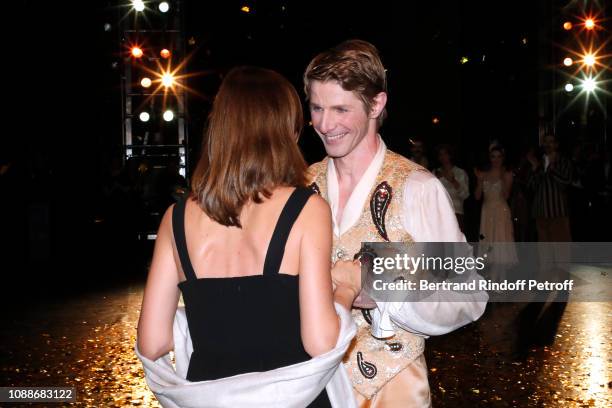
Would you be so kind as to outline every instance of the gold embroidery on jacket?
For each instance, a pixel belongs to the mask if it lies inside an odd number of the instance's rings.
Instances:
[[[362,242],[414,242],[409,233],[405,230],[401,221],[404,187],[407,178],[412,171],[426,171],[424,168],[387,149],[381,168],[365,202],[358,220],[349,230],[333,238],[332,261],[342,260],[352,260],[354,254],[360,250]],[[374,338],[370,333],[370,325],[365,319],[360,309],[353,309],[352,314],[358,328],[357,334],[345,356],[344,363],[354,388],[368,399],[373,397],[384,385],[424,352],[424,339],[400,328],[392,322],[396,334],[392,339],[382,340]],[[319,194],[329,202],[327,180],[328,157],[309,167],[310,180],[318,189]],[[378,198],[380,206],[379,211],[372,206]],[[390,199],[384,195],[383,191],[389,191]]]

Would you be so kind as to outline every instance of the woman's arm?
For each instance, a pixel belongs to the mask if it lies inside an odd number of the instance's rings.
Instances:
[[[350,310],[354,301],[361,289],[361,264],[359,260],[352,261],[342,260],[338,260],[334,265],[331,272],[332,281],[335,288],[334,293],[334,301],[339,304]]]
[[[300,245],[299,278],[299,293],[301,328],[301,336],[304,347],[309,355],[316,356],[335,348],[339,332],[339,319],[336,313],[334,305],[334,300],[349,308],[357,294],[350,286],[341,284],[333,291],[330,271],[331,267],[332,229],[331,212],[328,204],[319,195],[313,195],[309,200],[298,220],[302,233]]]
[[[173,323],[179,299],[178,280],[178,272],[173,253],[172,224],[172,205],[163,216],[158,232],[152,261],[145,288],[137,332],[137,342],[140,353],[153,361],[166,354],[174,348],[173,339]]]

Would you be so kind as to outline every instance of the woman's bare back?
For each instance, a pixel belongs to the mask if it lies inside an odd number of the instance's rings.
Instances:
[[[278,187],[273,192],[272,196],[260,204],[250,202],[242,208],[240,215],[241,228],[224,226],[209,218],[192,199],[187,202],[185,212],[185,233],[189,257],[198,278],[213,278],[236,277],[262,274],[266,252],[279,216],[294,188],[290,187]],[[299,266],[299,247],[302,230],[299,217],[289,235],[279,272],[291,275],[297,275]],[[178,267],[180,281],[186,280],[175,248],[175,261]]]

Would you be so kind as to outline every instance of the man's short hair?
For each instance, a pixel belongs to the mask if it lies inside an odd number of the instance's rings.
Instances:
[[[346,41],[331,49],[318,54],[309,64],[304,74],[304,88],[307,100],[310,96],[310,83],[315,80],[323,82],[330,81],[337,81],[344,90],[353,92],[362,100],[366,113],[370,113],[374,98],[381,92],[387,92],[386,71],[375,46],[368,42],[354,39]],[[381,111],[377,121],[379,128],[387,115],[386,108]]]

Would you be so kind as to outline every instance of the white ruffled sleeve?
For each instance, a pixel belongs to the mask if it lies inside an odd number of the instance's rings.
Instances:
[[[446,190],[439,180],[429,172],[413,171],[407,179],[404,188],[404,206],[402,216],[403,226],[416,242],[465,242],[466,240],[458,225],[451,200]]]
[[[402,216],[402,222],[406,230],[416,242],[466,242],[465,236],[459,228],[450,198],[446,190],[437,178],[428,172],[413,171],[408,178],[404,187],[404,210]],[[379,304],[379,311],[388,313],[394,323],[408,331],[422,336],[441,335],[452,331],[478,319],[484,312],[488,298],[487,292],[479,292],[471,294],[445,291],[442,299],[442,293],[434,292],[427,301],[415,302],[392,302],[385,304]]]

